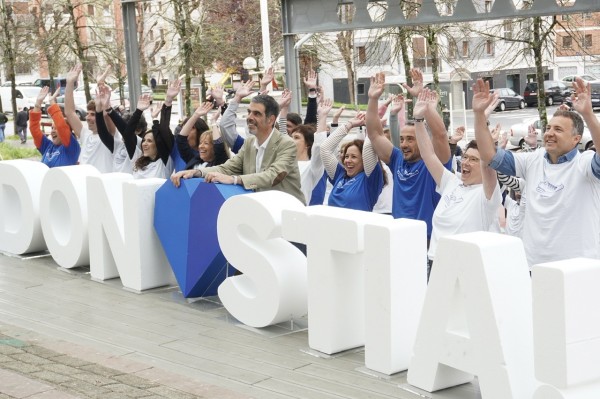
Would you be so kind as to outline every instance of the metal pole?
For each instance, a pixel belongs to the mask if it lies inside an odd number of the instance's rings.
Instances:
[[[136,109],[138,99],[141,94],[141,78],[140,73],[139,46],[137,38],[137,27],[135,11],[135,7],[136,3],[132,1],[122,1],[122,9],[124,33],[125,49],[129,95],[130,110]]]
[[[264,68],[266,69],[272,66],[271,50],[270,45],[270,33],[269,26],[268,9],[268,5],[267,0],[260,0],[261,23],[262,35],[263,54],[263,58]]]

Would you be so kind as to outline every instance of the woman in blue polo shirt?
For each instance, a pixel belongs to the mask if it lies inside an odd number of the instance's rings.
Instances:
[[[369,142],[362,139],[355,139],[345,144],[340,151],[340,162],[336,155],[336,150],[339,143],[353,128],[363,126],[365,122],[365,113],[359,113],[355,118],[342,125],[324,141],[321,147],[321,157],[329,179],[333,186],[329,199],[328,205],[366,211],[372,211],[385,183],[382,167]]]

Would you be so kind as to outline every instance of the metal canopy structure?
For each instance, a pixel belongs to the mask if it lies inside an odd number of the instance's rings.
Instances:
[[[303,33],[330,32],[363,29],[373,29],[398,26],[432,25],[463,22],[521,18],[600,11],[600,0],[582,0],[558,2],[554,0],[493,0],[489,7],[484,0],[443,0],[439,1],[427,0],[412,0],[408,1],[390,0],[282,0],[282,16],[286,78],[286,84],[294,93],[290,109],[297,113],[300,109],[300,79],[295,36]],[[340,7],[354,5],[354,15],[350,21],[343,21],[340,17]],[[372,18],[368,8],[379,4],[380,14],[376,21]]]

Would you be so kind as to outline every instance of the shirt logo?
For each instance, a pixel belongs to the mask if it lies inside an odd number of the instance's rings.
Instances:
[[[564,189],[564,185],[562,184],[558,185],[554,185],[551,183],[547,181],[543,181],[537,184],[539,185],[536,188],[536,192],[538,192],[541,197],[546,198],[550,198],[556,194],[557,193]]]
[[[464,201],[464,199],[461,195],[457,196],[455,195],[455,191],[453,191],[453,192],[443,197],[444,201],[446,207],[449,207],[455,204],[456,204],[460,203]]]
[[[46,157],[48,161],[51,161],[60,155],[60,151],[58,150],[54,150],[56,151],[46,153]]]
[[[401,181],[406,181],[412,178],[417,176],[419,173],[419,169],[417,169],[413,171],[411,171],[406,168],[402,170],[398,169],[396,174],[397,174],[398,179]]]

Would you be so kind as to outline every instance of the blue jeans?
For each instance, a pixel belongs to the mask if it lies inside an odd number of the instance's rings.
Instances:
[[[4,135],[5,128],[5,124],[0,124],[0,142],[4,142],[5,138],[5,133]]]
[[[27,138],[27,126],[17,126],[17,133],[20,137],[22,142],[26,142]]]

